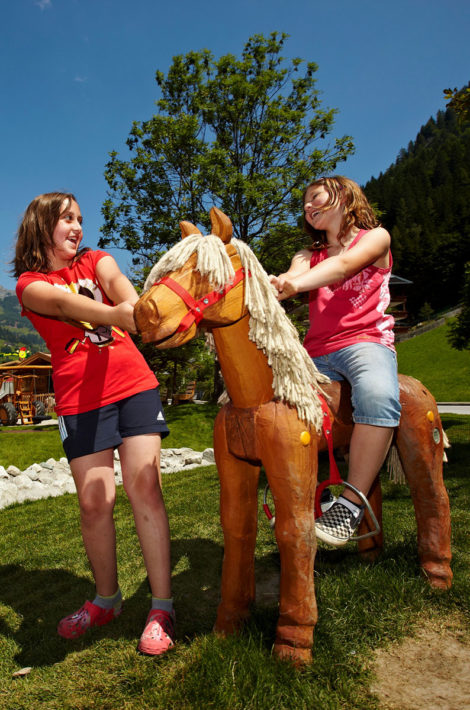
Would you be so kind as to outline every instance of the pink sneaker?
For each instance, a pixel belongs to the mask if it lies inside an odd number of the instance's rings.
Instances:
[[[108,623],[118,616],[119,616],[122,610],[122,604],[118,612],[114,608],[108,609],[104,609],[87,600],[84,605],[76,612],[63,618],[59,623],[57,629],[58,634],[63,637],[68,639],[77,638],[84,634],[91,626],[101,626]]]
[[[144,654],[153,656],[162,654],[170,648],[174,646],[174,639],[175,633],[174,628],[175,618],[174,611],[172,614],[160,609],[151,609],[147,618],[146,624],[138,645],[137,650]]]

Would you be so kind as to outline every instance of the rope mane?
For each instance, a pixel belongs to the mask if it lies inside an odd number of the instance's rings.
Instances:
[[[249,337],[266,356],[273,373],[273,388],[275,397],[296,407],[300,419],[320,432],[323,419],[319,400],[316,394],[320,384],[330,382],[329,378],[319,372],[305,349],[300,342],[297,330],[285,313],[275,295],[274,287],[270,284],[268,276],[255,255],[245,242],[232,238],[231,243],[237,251],[246,274],[250,273],[251,277],[245,277],[245,301],[250,317]],[[234,269],[221,239],[213,235],[204,236],[197,234],[186,237],[169,250],[152,269],[144,285],[144,292],[165,275],[183,267],[193,253],[197,253],[197,270],[211,281],[215,288],[220,289],[234,279]]]

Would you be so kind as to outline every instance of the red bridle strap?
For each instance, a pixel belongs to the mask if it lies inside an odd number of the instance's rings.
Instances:
[[[317,485],[315,496],[315,517],[320,517],[322,513],[320,505],[321,495],[324,489],[329,485],[337,485],[343,483],[339,471],[334,455],[332,429],[332,425],[328,408],[325,398],[321,394],[317,392],[318,397],[321,405],[323,415],[322,430],[326,440],[328,448],[329,460],[329,478]]]
[[[187,330],[194,324],[197,326],[203,318],[205,310],[219,301],[231,290],[242,281],[245,275],[244,269],[240,268],[235,273],[234,279],[231,283],[227,284],[220,290],[215,290],[205,295],[196,301],[191,294],[176,281],[170,277],[164,277],[153,285],[165,285],[180,297],[189,309],[177,328],[176,332],[183,332]]]

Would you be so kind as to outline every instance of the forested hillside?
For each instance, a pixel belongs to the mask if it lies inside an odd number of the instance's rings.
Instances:
[[[42,350],[46,349],[45,343],[33,328],[28,319],[22,318],[18,300],[15,293],[2,289],[0,296],[0,362],[16,357],[15,353],[22,347],[26,347],[33,351]],[[11,357],[9,353],[14,353]]]
[[[409,287],[407,305],[408,310],[415,319],[431,307],[434,312],[458,303],[464,281],[464,265],[470,258],[470,122],[459,123],[453,110],[441,111],[421,128],[415,141],[401,151],[396,162],[384,173],[368,182],[364,189],[369,199],[382,212],[381,220],[392,236],[392,248],[394,260],[394,273],[411,280],[414,284]]]

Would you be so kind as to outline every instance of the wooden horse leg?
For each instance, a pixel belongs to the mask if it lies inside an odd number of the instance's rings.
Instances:
[[[214,452],[220,480],[220,513],[224,539],[224,555],[222,571],[221,600],[218,609],[215,630],[224,634],[235,633],[249,615],[250,607],[255,599],[254,553],[257,533],[258,485],[260,466],[233,456],[228,449],[226,433],[226,411],[221,409],[216,419],[214,429]]]
[[[436,403],[429,391],[419,382],[413,378],[400,376],[400,398],[402,405],[401,421],[397,433],[396,445],[409,485],[416,515],[418,538],[418,552],[422,569],[432,587],[446,589],[450,587],[452,582],[450,538],[451,534],[449,501],[443,480],[443,430]]]
[[[379,474],[374,481],[367,497],[378,523],[380,527],[380,531],[377,535],[367,538],[358,541],[358,550],[363,556],[369,559],[375,559],[382,549],[383,545],[382,514],[382,492]],[[364,517],[358,529],[357,535],[363,535],[375,528],[366,509]]]
[[[306,429],[304,424],[299,421],[295,411],[280,403],[271,402],[263,407],[263,413],[257,416],[257,439],[264,447],[262,458],[275,506],[276,519],[275,532],[280,555],[281,572],[280,581],[280,613],[277,626],[274,653],[280,657],[289,659],[298,665],[310,662],[312,657],[313,632],[317,617],[317,610],[314,587],[314,561],[316,550],[316,540],[314,526],[314,500],[318,465],[316,436],[312,433],[310,445],[302,443],[300,436]],[[282,429],[273,427],[276,421],[282,423]],[[281,416],[281,406],[285,411]]]

